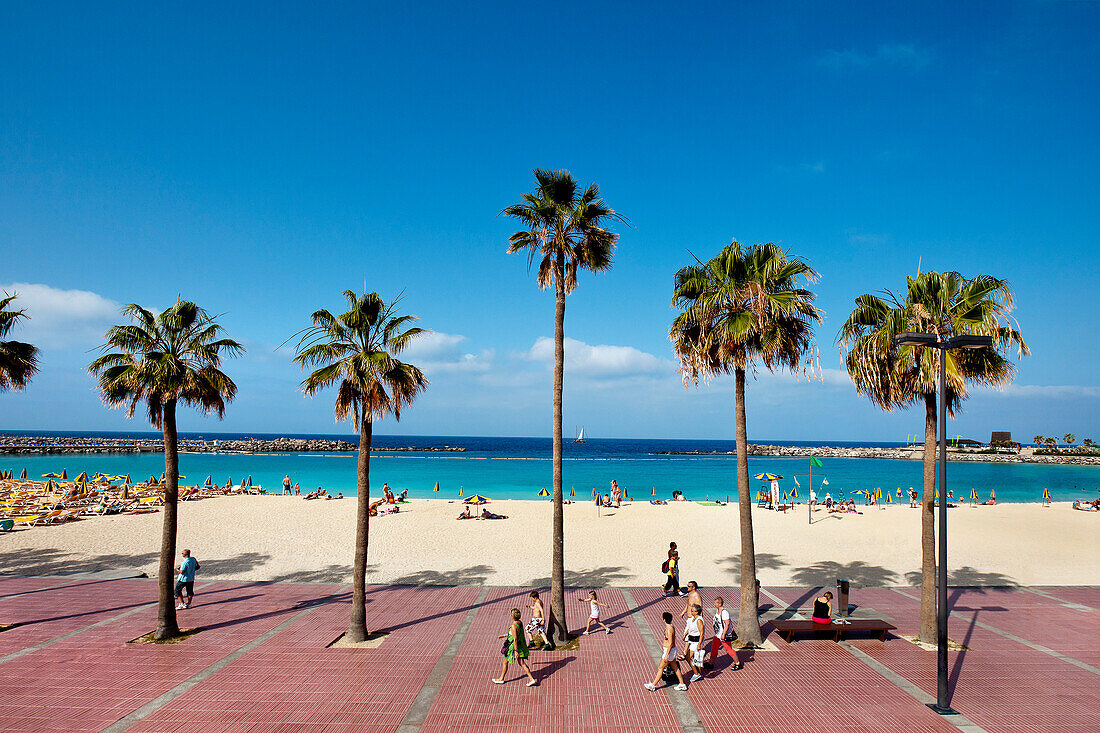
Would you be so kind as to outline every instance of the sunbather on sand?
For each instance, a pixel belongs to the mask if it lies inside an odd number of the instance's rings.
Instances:
[[[486,508],[482,509],[481,519],[507,519],[508,517],[504,515],[499,515],[492,512]]]
[[[1100,511],[1100,503],[1096,502],[1087,502],[1083,504],[1080,500],[1075,500],[1072,505],[1072,508],[1076,510],[1087,511]]]
[[[384,497],[384,501],[391,504],[396,503],[396,501],[391,489],[388,484],[384,484],[383,489]]]
[[[385,502],[384,498],[371,503],[368,508],[369,516],[375,517],[378,516],[378,508]]]
[[[455,518],[459,520],[471,519],[473,518],[469,506],[466,506],[463,511]]]

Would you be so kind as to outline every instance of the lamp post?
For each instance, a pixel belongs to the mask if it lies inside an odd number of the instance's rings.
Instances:
[[[941,340],[936,334],[907,332],[898,334],[894,339],[894,346],[922,346],[939,350],[940,362],[938,391],[939,409],[939,509],[937,575],[938,605],[937,636],[938,669],[937,702],[928,706],[941,715],[955,714],[949,703],[947,645],[948,641],[947,572],[947,449],[946,426],[946,356],[948,351],[961,348],[984,348],[993,346],[992,336],[962,334]]]

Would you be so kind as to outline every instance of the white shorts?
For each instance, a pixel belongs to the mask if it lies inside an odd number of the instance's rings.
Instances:
[[[678,655],[677,647],[674,646],[670,648],[665,650],[662,657],[662,661],[670,661],[675,660]]]

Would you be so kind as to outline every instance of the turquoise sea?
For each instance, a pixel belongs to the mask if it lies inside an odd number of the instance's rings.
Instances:
[[[540,488],[551,489],[550,439],[437,436],[376,436],[375,446],[464,446],[463,453],[374,453],[371,459],[371,494],[377,494],[384,481],[396,490],[407,488],[411,497],[457,499],[460,486],[465,496],[476,493],[499,499],[537,499]],[[577,499],[591,498],[593,488],[606,493],[613,478],[636,500],[650,499],[655,487],[658,498],[667,498],[677,489],[693,500],[736,498],[736,462],[734,456],[685,456],[653,455],[659,451],[733,450],[732,441],[644,440],[593,439],[584,444],[566,443],[563,473],[566,496],[574,491]],[[331,493],[356,494],[356,452],[329,454],[182,454],[179,462],[185,485],[201,484],[209,474],[221,485],[230,477],[237,484],[250,475],[254,483],[276,491],[287,473],[304,491],[324,487]],[[998,502],[1039,502],[1046,487],[1057,501],[1100,497],[1100,467],[1084,466],[976,463],[950,463],[947,482],[956,497],[967,497],[973,487],[984,501],[995,490]],[[822,458],[823,468],[814,468],[812,481],[822,498],[827,491],[836,497],[879,487],[885,492],[921,486],[921,462],[903,460]],[[66,468],[70,477],[82,471],[129,475],[136,481],[164,472],[162,454],[73,454],[37,456],[0,456],[0,469],[27,470],[30,477]],[[800,484],[799,494],[804,500],[810,481],[808,459],[751,457],[749,461],[750,474],[768,472],[782,475],[781,491],[788,492]],[[205,435],[209,438],[243,437],[227,435]],[[828,445],[858,445],[833,441]],[[348,436],[323,436],[352,440]],[[762,482],[753,481],[753,492]]]

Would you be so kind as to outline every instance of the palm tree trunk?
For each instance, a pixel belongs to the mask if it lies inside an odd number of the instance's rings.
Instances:
[[[923,463],[923,479],[921,509],[921,548],[922,552],[921,583],[920,640],[927,643],[937,643],[936,550],[934,516],[936,451],[937,411],[936,395],[932,394],[925,394],[926,418]]]
[[[737,482],[739,506],[741,550],[740,577],[740,611],[737,626],[737,636],[745,644],[762,645],[762,638],[758,616],[759,598],[757,583],[754,542],[751,510],[752,504],[750,493],[747,454],[747,434],[745,408],[745,369],[735,367],[735,431],[737,458]]]
[[[555,352],[553,406],[553,539],[549,626],[549,632],[556,643],[566,643],[568,633],[564,599],[564,549],[562,462],[563,446],[562,423],[562,401],[563,389],[565,292],[562,280],[564,269],[563,256],[558,254],[558,268],[555,279],[556,291],[555,326]]]
[[[179,475],[176,418],[176,401],[168,400],[162,407],[162,427],[165,462],[165,491],[161,549],[158,576],[158,625],[153,637],[157,640],[169,639],[180,635],[176,616],[173,593],[175,576],[175,555],[178,515],[178,485]]]
[[[367,639],[367,631],[365,617],[365,580],[369,535],[369,463],[373,426],[364,400],[361,410],[359,451],[358,460],[356,533],[353,569],[352,597],[350,621],[346,639],[351,642],[361,642]]]

